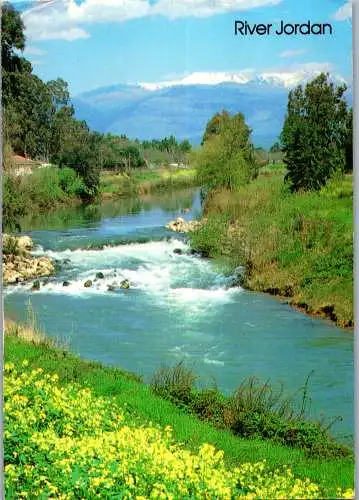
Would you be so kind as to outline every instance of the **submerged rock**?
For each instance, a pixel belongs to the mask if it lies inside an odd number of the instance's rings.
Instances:
[[[32,290],[35,291],[39,291],[40,289],[40,282],[41,281],[37,280],[33,282]]]
[[[129,280],[125,279],[126,280],[121,281],[120,286],[121,289],[129,289],[130,287],[130,285]]]
[[[107,286],[107,290],[111,292],[112,292],[116,291],[119,287],[117,283],[118,282],[113,282],[112,284],[108,285]]]
[[[184,252],[180,249],[178,248],[177,248],[173,250],[173,253],[180,255]]]
[[[93,283],[92,280],[88,280],[84,283],[84,287],[87,288],[91,287]]]
[[[68,281],[64,281],[63,284],[64,287],[66,287],[70,286],[70,282]]]
[[[96,274],[96,278],[99,279],[104,279],[104,275],[103,272],[99,272],[97,273]]]

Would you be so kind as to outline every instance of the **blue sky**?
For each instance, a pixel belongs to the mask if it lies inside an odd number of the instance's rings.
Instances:
[[[349,82],[351,78],[351,4],[342,0],[122,0],[53,0],[38,0],[30,10],[24,12],[23,17],[26,26],[27,44],[25,55],[33,64],[35,73],[45,80],[61,77],[69,83],[71,94],[76,95],[87,90],[121,83],[154,82],[168,80],[177,80],[193,72],[238,72],[249,70],[254,74],[268,73],[289,75],[301,71],[327,70],[340,75]],[[312,22],[331,23],[333,27],[333,35],[319,36],[234,36],[234,23],[236,19],[254,23],[273,23],[276,27],[281,20],[290,23]]]

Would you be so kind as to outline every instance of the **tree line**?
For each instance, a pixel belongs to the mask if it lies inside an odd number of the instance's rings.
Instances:
[[[160,140],[144,141],[132,141],[124,135],[101,134],[90,130],[86,122],[75,118],[75,110],[71,102],[67,82],[60,78],[45,82],[35,75],[30,62],[19,54],[24,50],[26,41],[23,22],[19,13],[8,1],[2,5],[2,52],[3,126],[3,135],[6,148],[18,154],[47,163],[52,163],[62,168],[68,167],[74,169],[83,182],[83,197],[91,200],[96,197],[99,189],[99,179],[101,168],[119,170],[162,164],[187,162],[187,155],[192,147],[187,139],[179,143],[173,135]]]
[[[279,140],[269,149],[272,154],[282,153],[287,172],[284,179],[291,191],[310,190],[319,190],[333,176],[351,172],[353,168],[353,110],[349,107],[344,95],[347,89],[345,84],[335,85],[330,79],[330,75],[322,73],[304,86],[300,85],[289,92],[286,115]],[[225,188],[233,190],[250,181],[258,175],[258,166],[268,161],[262,148],[254,148],[250,138],[251,132],[241,112],[231,116],[226,110],[214,115],[207,124],[202,141],[202,146],[197,156],[198,173],[200,181],[209,188]]]

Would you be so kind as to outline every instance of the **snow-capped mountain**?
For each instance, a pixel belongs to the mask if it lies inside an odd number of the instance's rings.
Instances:
[[[294,86],[315,76],[312,67],[295,72],[271,72],[256,74],[250,70],[238,72],[215,72],[209,73],[197,72],[180,79],[154,83],[121,84],[93,90],[80,95],[73,99],[77,117],[86,120],[90,127],[103,133],[125,134],[131,138],[145,139],[162,138],[172,134],[179,140],[188,139],[194,144],[200,143],[207,122],[216,113],[225,109],[231,113],[242,112],[247,122],[252,129],[252,140],[257,146],[269,147],[277,138],[281,131],[286,110],[289,89]],[[331,79],[342,83],[342,78],[337,75]],[[351,103],[351,91],[347,90],[347,98]]]
[[[309,68],[304,68],[292,71],[272,71],[255,74],[253,69],[247,69],[236,72],[194,72],[180,79],[150,83],[142,82],[137,85],[147,90],[152,91],[175,86],[200,85],[216,85],[224,83],[244,84],[251,83],[265,83],[286,88],[290,88],[308,80],[320,74],[326,68],[314,69],[309,64]],[[337,74],[333,74],[332,79],[337,82],[345,82],[344,78]]]

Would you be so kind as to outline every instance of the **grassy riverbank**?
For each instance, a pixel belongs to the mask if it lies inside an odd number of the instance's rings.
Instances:
[[[106,368],[97,363],[83,361],[62,348],[54,348],[49,340],[34,333],[31,328],[19,330],[14,324],[8,328],[5,343],[5,359],[7,366],[5,390],[6,394],[5,454],[8,498],[20,498],[18,492],[73,492],[77,487],[79,494],[102,492],[115,493],[141,494],[147,497],[159,487],[186,498],[185,490],[198,498],[204,497],[204,490],[218,497],[227,498],[228,491],[244,496],[252,492],[263,498],[321,498],[338,497],[337,488],[353,488],[353,462],[351,457],[331,459],[310,458],[301,450],[279,445],[267,440],[242,438],[198,419],[156,395],[134,375],[118,369]],[[288,465],[296,478],[308,479],[320,489],[296,482],[283,471]],[[205,464],[209,475],[196,472],[195,466],[198,455]],[[205,442],[224,452],[223,460],[213,458],[211,448],[203,446]],[[125,470],[121,472],[115,454],[120,453]],[[210,480],[211,476],[217,478],[214,485]],[[110,442],[116,443],[116,447],[108,447]],[[114,418],[115,414],[120,415],[120,421]],[[40,368],[45,372],[33,373]],[[264,461],[265,465],[254,465]]]
[[[196,185],[196,170],[189,168],[159,168],[154,170],[142,170],[136,169],[123,173],[115,174],[103,173],[101,177],[101,185],[100,189],[102,194],[102,199],[109,199],[124,196],[139,195],[143,195],[158,191],[180,188],[191,187]]]
[[[4,229],[18,229],[21,224],[21,219],[25,216],[32,213],[39,213],[52,212],[60,208],[79,205],[82,203],[81,197],[84,190],[84,184],[73,169],[66,168],[62,169],[55,167],[35,169],[31,174],[14,176],[14,174],[5,173],[3,181],[3,211],[4,215],[3,222]]]
[[[236,191],[218,190],[206,200],[205,213],[209,221],[204,228],[191,236],[193,245],[209,257],[226,258],[232,268],[245,264],[244,286],[256,291],[266,292],[287,298],[288,302],[312,314],[327,317],[345,327],[353,327],[353,201],[352,176],[347,176],[343,179],[333,180],[319,192],[290,193],[283,182],[283,175],[280,171],[273,174],[266,172],[251,183]]]

